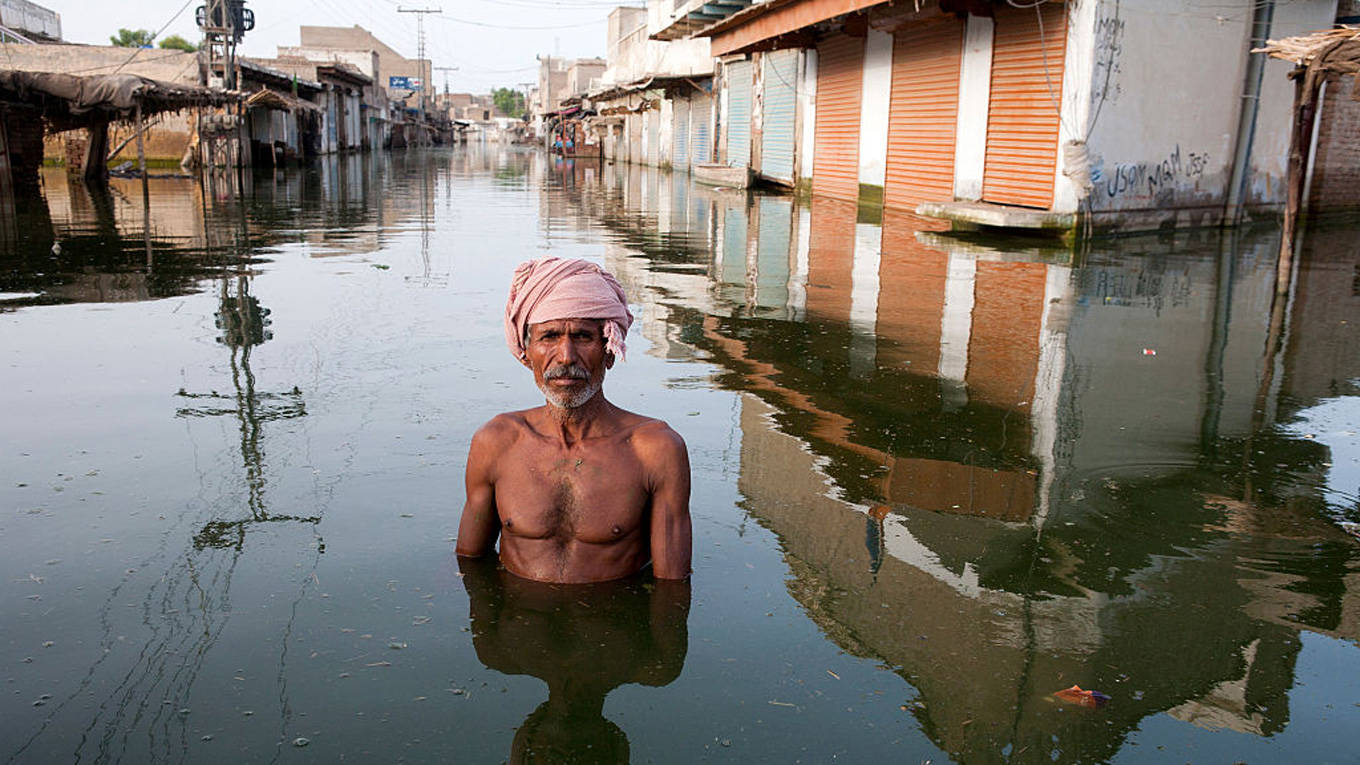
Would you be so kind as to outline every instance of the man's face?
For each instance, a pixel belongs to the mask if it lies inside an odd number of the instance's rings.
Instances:
[[[606,369],[612,367],[614,357],[607,352],[602,321],[593,319],[562,319],[530,325],[526,350],[526,364],[533,372],[535,381],[549,403],[560,408],[576,408],[586,403],[601,389]]]

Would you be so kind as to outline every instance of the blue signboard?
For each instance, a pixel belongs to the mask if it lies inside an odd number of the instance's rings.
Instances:
[[[421,78],[415,78],[404,76],[389,76],[389,88],[397,89],[416,90],[422,90],[422,85]]]

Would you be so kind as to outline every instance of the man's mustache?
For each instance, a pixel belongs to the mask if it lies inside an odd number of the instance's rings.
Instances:
[[[548,380],[561,378],[589,380],[589,371],[581,365],[577,364],[565,364],[548,368],[544,373],[544,378]]]

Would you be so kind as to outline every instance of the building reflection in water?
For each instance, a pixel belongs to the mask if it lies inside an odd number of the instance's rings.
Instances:
[[[681,673],[688,648],[687,620],[690,607],[689,581],[666,581],[641,578],[589,585],[554,585],[531,581],[507,573],[494,559],[458,559],[469,600],[473,643],[479,660],[489,668],[510,675],[530,675],[546,682],[549,698],[529,714],[515,732],[509,762],[630,762],[627,734],[603,715],[604,700],[613,689],[630,682],[659,688],[672,683]]]
[[[789,198],[691,186],[686,177],[635,168],[606,168],[597,183],[576,171],[544,200],[545,225],[604,223],[614,236],[604,258],[642,308],[656,355],[712,361],[718,384],[741,391],[739,487],[746,511],[778,536],[792,575],[787,587],[813,620],[845,650],[889,665],[921,693],[913,712],[935,743],[964,761],[987,761],[1025,750],[1061,761],[1108,760],[1148,716],[1162,714],[1203,727],[1268,736],[1285,728],[1303,630],[1353,641],[1359,638],[1355,544],[1333,521],[1343,510],[1325,502],[1327,451],[1314,440],[1289,435],[1276,425],[1328,397],[1357,394],[1360,307],[1346,291],[1360,252],[1324,231],[1312,233],[1293,290],[1294,315],[1281,343],[1269,343],[1276,240],[1274,232],[1188,232],[1112,242],[1075,254],[1024,240],[1006,246],[931,231],[932,225],[900,212],[864,222],[854,207],[816,198],[805,208]],[[1052,692],[1076,684],[1115,696],[1097,725],[1055,702]]]

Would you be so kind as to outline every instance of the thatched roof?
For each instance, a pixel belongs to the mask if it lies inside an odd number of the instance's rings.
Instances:
[[[1269,40],[1265,47],[1253,50],[1254,53],[1266,53],[1271,57],[1291,62],[1303,68],[1320,68],[1326,72],[1338,74],[1355,74],[1360,71],[1360,28],[1343,27],[1277,40]]]
[[[250,94],[246,101],[247,106],[268,108],[280,111],[301,112],[321,112],[321,107],[315,103],[290,95],[267,89],[263,89]]]
[[[0,70],[0,101],[25,105],[39,109],[47,120],[60,125],[83,125],[98,120],[128,119],[132,114],[139,103],[144,116],[200,105],[220,105],[237,102],[242,97],[237,93],[162,81],[131,74],[88,75],[84,76],[59,73]]]

